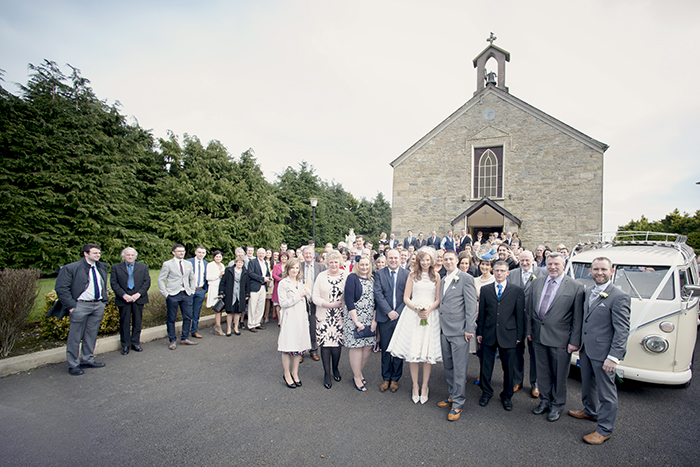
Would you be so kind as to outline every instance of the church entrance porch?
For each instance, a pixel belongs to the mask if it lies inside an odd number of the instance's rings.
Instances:
[[[518,231],[522,221],[487,197],[484,197],[474,204],[450,222],[455,230],[465,228],[474,241],[477,239],[479,230],[483,233],[483,239],[488,239],[490,233],[494,232],[498,234],[509,231],[514,232]]]

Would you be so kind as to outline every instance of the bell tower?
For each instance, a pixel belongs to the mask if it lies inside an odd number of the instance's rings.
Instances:
[[[491,31],[489,38],[485,40],[491,44],[473,59],[473,65],[477,70],[476,76],[477,80],[477,85],[475,95],[481,91],[486,85],[494,85],[508,93],[508,89],[505,85],[505,62],[510,62],[510,53],[494,45],[493,42],[497,39]],[[487,71],[486,64],[490,58],[494,58],[497,63],[497,71]]]

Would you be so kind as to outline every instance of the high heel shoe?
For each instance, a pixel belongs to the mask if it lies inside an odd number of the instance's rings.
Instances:
[[[287,383],[286,379],[283,374],[283,379],[287,387],[293,389],[297,387],[296,383],[294,382],[290,384],[291,383]]]
[[[301,381],[294,381],[294,382],[296,386],[297,387],[301,387],[302,385]]]
[[[366,386],[363,383],[363,385],[358,387],[353,378],[353,383],[356,389],[361,392],[366,392],[367,390]]]
[[[336,376],[334,374],[333,378],[336,382],[340,382],[342,378],[341,377],[340,375]]]
[[[429,390],[426,390],[425,393],[425,395],[421,394],[420,398],[420,402],[421,404],[425,404],[428,400],[428,398]]]
[[[416,394],[412,394],[412,400],[414,403],[418,403],[420,399],[420,396]]]
[[[330,377],[331,376],[324,376],[324,387],[327,389],[331,389],[332,385],[332,383]]]

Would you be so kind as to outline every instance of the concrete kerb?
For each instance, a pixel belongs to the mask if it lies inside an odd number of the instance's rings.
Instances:
[[[0,377],[4,377],[19,372],[31,370],[44,365],[60,363],[66,363],[66,345],[62,347],[41,351],[30,354],[13,357],[0,360]],[[97,338],[95,350],[95,354],[105,353],[121,349],[120,339],[119,335]],[[143,343],[167,337],[167,332],[166,325],[156,326],[142,330],[140,341]],[[199,327],[202,328],[213,326],[215,321],[215,316],[214,314],[200,317],[199,322]],[[176,334],[181,333],[182,321],[176,322]]]

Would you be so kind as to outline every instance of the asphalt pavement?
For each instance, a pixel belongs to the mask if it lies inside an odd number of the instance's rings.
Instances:
[[[380,393],[380,354],[372,354],[365,371],[369,392],[361,393],[354,389],[347,352],[344,348],[340,368],[343,380],[328,390],[322,386],[322,364],[307,358],[300,366],[301,388],[289,389],[284,385],[280,355],[276,350],[278,327],[269,324],[266,330],[254,334],[244,330],[241,336],[217,337],[207,328],[198,346],[180,346],[172,352],[164,338],[143,344],[144,352],[122,356],[117,350],[96,356],[107,367],[87,370],[82,377],[69,376],[65,364],[55,364],[0,379],[0,466],[159,466],[164,465],[221,466],[342,466],[359,465],[396,466],[465,464],[469,465],[606,466],[687,466],[700,464],[700,428],[697,405],[700,380],[686,389],[627,382],[619,387],[620,412],[612,438],[600,446],[588,446],[580,438],[594,429],[595,423],[572,418],[565,414],[554,424],[530,413],[538,402],[530,397],[528,385],[513,397],[513,412],[505,412],[496,396],[486,408],[478,407],[480,389],[472,383],[478,377],[478,359],[470,358],[465,409],[459,421],[446,421],[447,411],[435,405],[448,394],[441,363],[433,367],[428,404],[412,404],[409,369],[406,363],[398,392]],[[575,373],[569,377],[567,409],[580,409],[581,384]],[[495,390],[499,391],[503,380],[497,363],[493,381]]]

